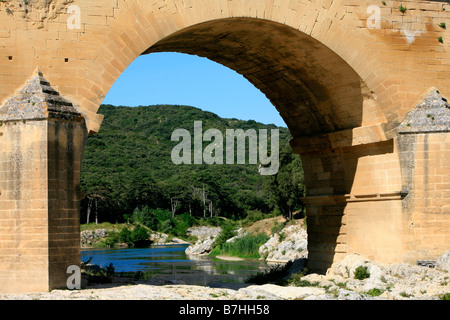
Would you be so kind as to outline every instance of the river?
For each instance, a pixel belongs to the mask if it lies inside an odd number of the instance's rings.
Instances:
[[[85,262],[92,257],[90,263],[105,267],[112,263],[116,272],[136,272],[140,271],[147,277],[165,280],[181,284],[210,286],[211,285],[223,283],[243,283],[250,276],[267,269],[268,267],[265,263],[253,260],[231,261],[202,256],[186,255],[185,252],[187,245],[162,245],[145,248],[83,249],[81,257],[83,262]]]

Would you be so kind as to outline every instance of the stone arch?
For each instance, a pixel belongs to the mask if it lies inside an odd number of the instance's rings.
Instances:
[[[209,21],[183,29],[159,41],[146,50],[144,54],[155,52],[173,51],[203,56],[224,65],[240,73],[264,93],[281,114],[294,136],[310,136],[358,127],[362,122],[362,114],[363,98],[360,79],[356,72],[337,55],[313,38],[284,25],[254,18],[232,18]]]
[[[407,12],[399,12],[395,2],[380,6],[380,27],[368,28],[370,0],[124,0],[97,0],[72,2],[81,9],[80,28],[69,28],[69,1],[57,0],[29,4],[26,8],[14,6],[12,0],[0,2],[0,85],[0,210],[2,226],[0,230],[0,277],[0,291],[25,291],[65,286],[67,261],[79,261],[77,213],[80,164],[86,132],[96,133],[103,119],[97,111],[109,88],[135,58],[143,54],[160,51],[176,51],[202,55],[230,67],[244,75],[270,99],[285,119],[294,137],[291,143],[293,150],[301,155],[307,173],[308,243],[310,269],[323,271],[346,254],[357,252],[380,262],[415,261],[420,258],[434,258],[448,247],[448,166],[442,159],[448,159],[448,122],[441,126],[421,126],[424,107],[430,112],[428,122],[449,110],[445,97],[450,97],[450,44],[447,30],[438,25],[445,23],[450,24],[450,6],[439,1],[405,0]],[[79,113],[70,117],[51,110],[42,118],[6,118],[2,108],[12,108],[14,114],[21,114],[21,105],[13,101],[31,101],[27,87],[30,83],[43,102],[42,108],[50,107],[59,95]],[[21,157],[30,161],[21,162],[22,175],[12,176],[18,167],[15,161]],[[18,198],[17,188],[29,196]]]
[[[265,4],[246,1],[236,6],[218,1],[200,5],[187,0],[182,6],[175,1],[166,1],[160,9],[142,3],[121,7],[120,3],[110,30],[102,30],[97,35],[103,45],[91,66],[87,80],[77,84],[84,93],[82,97],[73,96],[75,101],[93,124],[93,131],[100,125],[101,117],[94,115],[101,101],[120,74],[139,55],[159,51],[176,51],[203,56],[225,65],[242,74],[259,89],[263,91],[278,109],[292,129],[302,134],[311,135],[358,127],[364,124],[386,122],[385,114],[382,109],[385,87],[381,85],[385,79],[385,74],[373,75],[373,69],[382,69],[370,49],[360,53],[365,59],[360,59],[355,54],[369,41],[349,28],[345,29],[337,22],[345,21],[346,12],[341,12],[339,5],[325,0],[323,4],[298,1],[296,5],[284,3],[279,7],[271,3]],[[308,117],[300,126],[290,119],[306,112]],[[279,83],[262,83],[270,77],[276,79]],[[359,38],[358,42],[348,42],[352,38]],[[285,92],[285,97],[276,95],[281,91]],[[299,100],[304,102],[303,110],[299,105]],[[312,21],[311,16],[323,21]],[[227,51],[218,50],[219,46]]]
[[[301,155],[306,169],[307,197],[309,233],[310,269],[325,271],[332,263],[348,251],[343,218],[347,205],[347,196],[359,188],[354,184],[359,158],[375,156],[379,159],[388,155],[393,163],[393,142],[385,136],[382,125],[386,120],[374,93],[358,74],[342,57],[312,36],[285,24],[265,19],[249,17],[224,17],[193,24],[183,28],[175,27],[173,32],[157,36],[155,40],[147,42],[139,37],[143,31],[139,25],[109,39],[106,54],[98,57],[99,70],[116,69],[116,76],[110,75],[109,81],[91,84],[91,89],[96,88],[97,92],[89,102],[97,101],[107,92],[115,79],[133,59],[142,54],[171,51],[203,56],[224,65],[243,75],[269,98],[286,122],[294,138],[292,145],[295,151]],[[386,182],[365,187],[367,193],[381,192],[386,194]],[[388,187],[393,191],[401,189],[399,180]],[[109,52],[120,47],[120,52],[113,52],[109,60]],[[393,176],[399,178],[399,172],[395,172]],[[398,171],[398,167],[393,166],[392,171]],[[158,23],[154,29],[158,30]]]

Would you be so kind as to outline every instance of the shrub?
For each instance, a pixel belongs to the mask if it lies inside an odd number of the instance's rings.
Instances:
[[[447,293],[443,294],[439,296],[441,300],[445,300],[446,301],[450,300],[450,293]]]
[[[112,280],[112,276],[116,275],[115,274],[115,269],[112,263],[109,264],[105,269],[101,268],[88,268],[87,265],[91,261],[92,257],[86,262],[83,264],[82,262],[82,273],[86,275],[87,276],[88,284],[99,283],[110,283]]]
[[[172,230],[174,226],[174,223],[172,219],[168,219],[163,221],[162,221],[158,223],[158,226],[157,231],[164,233],[171,233]]]
[[[318,287],[320,283],[318,282],[311,282],[307,280],[302,280],[301,278],[293,276],[291,280],[290,285],[298,287]]]
[[[372,289],[367,292],[366,293],[371,296],[378,296],[382,294],[385,291],[377,288],[374,288]]]
[[[277,221],[276,220],[272,228],[271,229],[271,233],[273,234],[278,233],[285,227],[286,223],[280,223]]]
[[[235,236],[236,236],[236,226],[235,224],[230,222],[225,224],[221,227],[222,229],[221,233],[220,233],[215,242],[214,247],[215,248],[220,248],[225,244],[227,240]]]
[[[292,274],[288,280],[288,284],[291,286],[302,287],[315,287],[319,286],[320,283],[318,282],[311,282],[307,280],[301,279],[307,274],[308,270],[306,268],[305,270]]]
[[[113,231],[108,233],[108,237],[101,243],[101,246],[112,247],[114,247],[119,242],[119,233],[115,231]]]
[[[261,211],[257,210],[249,210],[246,217],[243,221],[243,225],[249,225],[257,221],[267,218],[267,215],[264,215]]]
[[[120,232],[118,237],[118,241],[121,243],[125,243],[129,245],[133,244],[132,243],[131,232],[128,228],[124,227]]]
[[[176,216],[173,220],[174,226],[172,232],[175,236],[180,237],[186,237],[187,229],[193,226],[196,220],[194,217],[193,217],[188,213],[184,213],[184,214]]]
[[[141,226],[136,226],[131,233],[131,240],[134,246],[144,246],[149,244],[149,236],[150,236],[146,228]]]
[[[370,277],[370,272],[369,274],[367,266],[359,266],[359,267],[355,269],[354,274],[354,278],[359,280],[363,280]]]
[[[141,224],[149,228],[149,229],[164,232],[160,230],[161,227],[170,224],[164,221],[171,221],[170,223],[172,224],[172,214],[169,210],[159,209],[150,209],[147,205],[142,208],[136,208],[133,212],[132,216],[130,217],[128,221],[133,224]]]

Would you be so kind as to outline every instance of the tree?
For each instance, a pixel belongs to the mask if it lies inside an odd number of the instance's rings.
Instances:
[[[299,156],[293,154],[288,144],[285,144],[280,151],[280,169],[276,175],[266,177],[264,184],[265,189],[269,196],[269,202],[274,207],[281,211],[284,217],[292,220],[294,211],[304,209],[304,205],[302,201],[304,194],[305,185],[304,184],[304,175],[301,160]]]
[[[82,202],[82,222],[90,220],[95,213],[98,221],[122,222],[132,215],[135,209],[147,206],[152,209],[170,210],[172,218],[187,212],[194,217],[210,217],[219,215],[223,217],[244,216],[246,211],[253,210],[269,211],[268,201],[263,191],[263,177],[259,174],[257,165],[175,165],[171,160],[171,151],[177,143],[170,140],[174,129],[184,128],[192,132],[194,121],[201,120],[205,131],[212,128],[220,129],[223,133],[227,129],[275,129],[275,125],[266,125],[252,121],[243,121],[235,119],[223,119],[213,114],[193,107],[164,105],[132,108],[102,105],[99,112],[105,116],[101,130],[96,134],[89,137],[83,159],[81,187],[85,195]],[[280,128],[280,141],[287,141],[290,136],[287,128]],[[241,193],[241,190],[247,190],[248,194]]]
[[[98,224],[99,218],[99,202],[106,202],[107,198],[108,191],[108,187],[101,183],[95,185],[91,185],[89,189],[84,192],[87,202],[86,215],[86,223],[90,223],[90,216],[94,208],[95,211],[95,223]]]

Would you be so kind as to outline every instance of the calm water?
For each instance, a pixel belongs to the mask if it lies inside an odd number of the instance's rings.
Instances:
[[[152,246],[148,248],[104,249],[86,249],[82,251],[82,261],[85,262],[92,256],[92,259],[90,263],[105,267],[112,263],[116,272],[134,272],[141,271],[147,274],[151,274],[155,278],[174,281],[178,283],[196,285],[208,285],[225,282],[232,283],[243,283],[248,277],[268,268],[263,262],[250,260],[240,261],[226,261],[214,258],[194,256],[185,254],[186,245],[169,245],[165,246]]]

